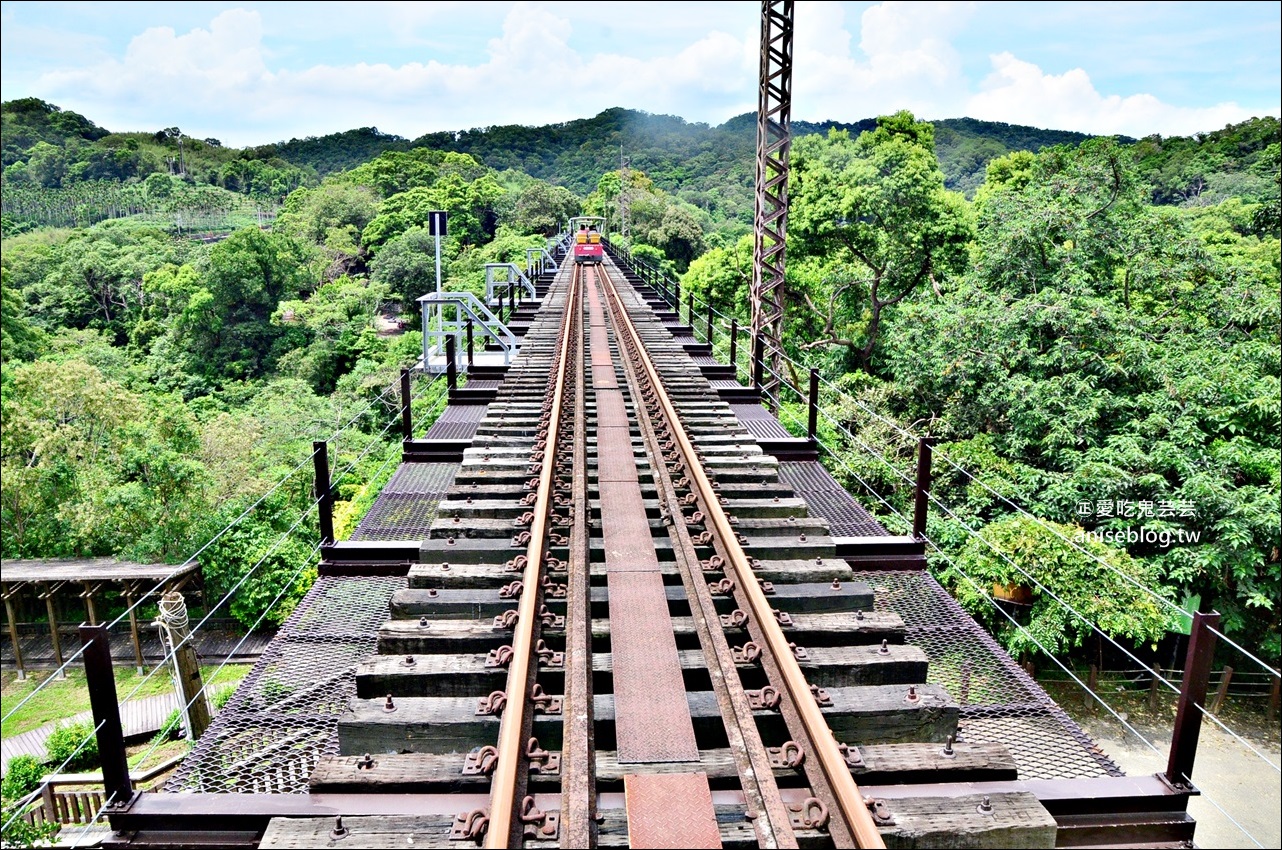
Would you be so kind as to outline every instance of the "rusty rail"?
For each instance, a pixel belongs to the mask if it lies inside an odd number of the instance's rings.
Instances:
[[[715,530],[723,545],[727,558],[770,652],[779,668],[783,684],[798,713],[801,724],[812,745],[841,816],[859,847],[882,849],[885,845],[850,771],[839,745],[828,726],[782,630],[774,618],[771,606],[755,577],[749,561],[720,502],[652,360],[646,353],[642,338],[626,309],[614,283],[606,276],[604,283],[611,297],[620,307],[617,314],[623,321],[617,331],[626,331],[640,355],[640,364],[654,388],[656,397],[692,477],[692,482],[706,508],[707,526]]]
[[[565,400],[569,358],[574,331],[580,326],[577,304],[582,285],[580,268],[576,268],[564,312],[547,427],[547,433],[523,576],[524,591],[521,595],[507,690],[509,701],[502,715],[498,743],[498,759],[491,787],[490,820],[484,844],[489,848],[520,846],[522,837],[521,813],[517,809],[523,795],[526,744],[527,706],[531,680],[536,664],[532,664],[536,643],[538,604],[541,597],[540,575],[542,571],[554,484],[559,425]]]

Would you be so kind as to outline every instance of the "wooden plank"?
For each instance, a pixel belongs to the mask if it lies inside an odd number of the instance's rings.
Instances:
[[[458,619],[429,618],[421,626],[418,618],[388,621],[380,628],[378,650],[379,654],[402,655],[413,653],[484,653],[511,642],[511,630],[493,627],[492,623]],[[892,645],[904,643],[904,624],[899,615],[887,612],[847,613],[792,615],[792,624],[784,629],[789,639],[808,649],[833,645],[879,645],[883,639]],[[674,616],[671,621],[680,646],[690,646],[696,637],[690,617]],[[610,630],[608,621],[598,619],[593,622],[593,642],[600,649],[609,649]],[[749,638],[746,631],[738,629],[729,631],[732,643],[741,643]],[[543,635],[552,644],[563,635],[560,630],[544,628]]]
[[[505,562],[496,557],[487,562],[477,563],[458,563],[452,562],[415,564],[410,567],[408,575],[408,587],[416,589],[441,589],[498,588],[520,576],[508,568]],[[791,559],[774,561],[759,561],[753,571],[759,580],[774,584],[799,583],[830,585],[834,580],[845,583],[850,581],[850,566],[842,559],[815,559],[809,560]],[[670,561],[661,561],[660,568],[665,575],[678,576],[676,564]],[[606,566],[602,563],[592,564],[592,576],[606,576]],[[708,571],[704,575],[709,582],[718,580],[721,573]]]
[[[369,699],[391,694],[408,697],[451,697],[482,696],[506,687],[508,671],[504,666],[486,667],[487,656],[480,654],[409,654],[393,656],[375,656],[357,665],[355,672],[357,697]],[[545,688],[554,686],[549,681],[540,678]],[[554,684],[558,691],[563,685],[561,680]]]
[[[463,770],[467,753],[404,753],[371,755],[368,762],[363,756],[325,756],[320,758],[308,781],[310,793],[403,793],[408,794],[489,793],[490,776],[479,774],[464,775]],[[559,788],[560,778],[557,773],[531,772],[529,781],[532,793],[553,792]]]
[[[406,588],[397,591],[392,595],[389,605],[392,619],[417,619],[425,615],[435,619],[455,619],[490,620],[509,609],[516,608],[519,600],[501,598],[497,589],[452,589],[430,590]],[[557,600],[548,600],[551,608],[564,607]]]
[[[968,847],[1005,848],[1054,848],[1057,830],[1055,820],[1030,792],[1011,792],[986,796],[971,794],[949,797],[916,797],[885,801],[886,809],[894,823],[878,828],[889,850],[905,848],[945,848]],[[991,811],[984,812],[985,802]]]
[[[385,700],[352,700],[347,711],[338,720],[340,755],[350,755],[416,752],[421,753],[460,753],[476,747],[493,745],[497,739],[500,722],[498,715],[476,715],[478,700],[474,698],[404,698],[394,698],[395,711],[384,711]],[[542,742],[547,735],[543,728],[559,727],[559,717],[554,724],[535,716],[535,734]],[[559,737],[554,745],[559,746]]]
[[[476,715],[477,699],[452,697],[394,697],[395,711],[384,711],[384,700],[354,699],[338,722],[340,752],[345,755],[397,752],[449,752],[494,744],[500,722],[496,716]],[[838,740],[853,743],[943,742],[957,729],[958,709],[942,688],[930,684],[914,686],[916,701],[907,701],[908,686],[896,685],[829,689],[834,706],[821,709]],[[714,694],[704,691],[685,695],[696,732],[701,740],[715,741],[725,730]],[[597,745],[605,750],[615,748],[615,712],[613,696],[599,693],[594,700],[594,713],[598,721]],[[546,749],[561,747],[561,717],[535,714],[534,734]],[[789,735],[779,713],[766,709],[754,712],[765,739],[787,740]]]
[[[951,756],[945,754],[943,745],[934,742],[858,746],[864,765],[852,768],[852,773],[860,784],[921,784],[951,782],[1005,781],[1017,779],[1018,766],[1011,752],[1002,744],[953,743]]]

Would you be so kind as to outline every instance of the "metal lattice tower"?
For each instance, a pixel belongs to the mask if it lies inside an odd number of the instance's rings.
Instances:
[[[794,6],[792,0],[773,2],[762,2],[756,172],[754,268],[751,295],[753,337],[762,339],[764,362],[762,392],[773,408],[777,407],[784,303],[785,246],[788,194]]]

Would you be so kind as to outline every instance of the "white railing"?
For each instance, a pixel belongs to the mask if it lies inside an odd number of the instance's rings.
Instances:
[[[513,263],[490,263],[485,265],[485,305],[495,303],[495,292],[500,289],[511,295],[515,287],[520,286],[528,297],[533,300],[537,297],[534,286],[526,275]]]
[[[527,260],[526,269],[527,275],[533,277],[549,272],[559,272],[559,267],[549,250],[544,248],[527,248],[526,253]]]
[[[424,372],[435,373],[446,371],[448,366],[447,339],[454,338],[455,367],[466,362],[466,331],[470,320],[474,336],[494,341],[502,352],[504,365],[509,365],[519,347],[519,340],[477,296],[468,292],[442,292],[428,294],[416,299],[421,307],[423,330],[423,358],[416,367]]]

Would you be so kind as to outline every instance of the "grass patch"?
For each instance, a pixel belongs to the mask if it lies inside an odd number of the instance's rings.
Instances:
[[[51,681],[3,722],[0,737],[11,737],[38,728],[46,723],[67,719],[79,713],[91,710],[83,669],[68,669],[66,678]],[[148,680],[131,666],[115,668],[116,685],[118,698],[123,699],[138,688],[135,699],[172,692],[173,686],[172,675],[166,670],[157,670]],[[26,680],[19,680],[16,671],[5,671],[0,677],[0,702],[6,715],[51,675],[51,671],[30,671]],[[238,682],[247,675],[252,666],[228,664],[211,684],[215,687]],[[202,673],[207,684],[217,665],[202,665]]]
[[[156,745],[150,741],[145,744],[136,745],[127,749],[127,757],[131,771],[143,771],[160,764],[175,756],[182,755],[190,751],[192,745],[184,738],[177,738]],[[154,788],[161,784],[169,773],[169,771],[146,783],[148,788]]]

